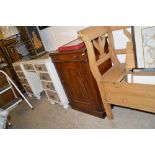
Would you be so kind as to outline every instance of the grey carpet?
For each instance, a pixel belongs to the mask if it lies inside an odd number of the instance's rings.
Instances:
[[[92,116],[72,109],[70,108],[67,110],[65,109],[61,106],[57,104],[53,105],[48,101],[45,95],[43,95],[41,100],[39,101],[34,98],[29,99],[36,109],[32,110],[24,103],[24,102],[15,109],[15,110],[10,113],[11,117],[11,121],[13,125],[11,128],[16,129],[69,129],[113,129],[120,128],[124,129],[151,128],[155,128],[155,115],[153,114],[143,112],[124,108],[118,107],[114,107],[113,109],[114,119],[112,120],[108,120],[107,118],[103,119]]]

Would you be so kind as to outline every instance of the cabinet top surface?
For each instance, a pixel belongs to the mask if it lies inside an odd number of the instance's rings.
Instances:
[[[49,52],[49,54],[50,56],[55,55],[60,55],[73,53],[86,52],[86,48],[83,48],[78,50],[66,51],[60,52],[56,50],[57,51],[53,51]]]
[[[17,64],[25,63],[23,64],[28,63],[44,63],[50,61],[51,61],[51,60],[48,54],[44,54],[44,55],[38,57],[34,59],[26,60],[21,60],[14,63],[13,62],[14,65]]]

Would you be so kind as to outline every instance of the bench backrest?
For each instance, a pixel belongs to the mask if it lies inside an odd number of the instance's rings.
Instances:
[[[118,68],[118,72],[121,68],[120,67],[120,63],[117,57],[117,54],[127,54],[126,59],[126,68],[128,69],[133,68],[135,67],[134,60],[133,47],[132,38],[132,34],[126,29],[130,27],[128,26],[93,26],[84,29],[78,32],[80,36],[83,40],[85,43],[87,49],[89,61],[89,64],[94,77],[98,81],[101,79],[102,75],[99,70],[99,66],[104,63],[110,59],[113,65]],[[115,49],[114,43],[114,39],[113,32],[118,30],[123,30],[123,32],[128,39],[128,41],[125,49],[119,49],[121,50]],[[105,40],[107,36],[108,38],[108,49],[109,53],[105,52]],[[95,51],[96,49],[99,53],[100,54],[99,59],[96,59]]]

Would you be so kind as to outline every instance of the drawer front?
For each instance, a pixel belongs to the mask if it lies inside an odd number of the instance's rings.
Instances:
[[[21,78],[20,80],[24,86],[25,84],[28,85],[29,85],[28,81],[24,78]]]
[[[47,72],[47,68],[46,68],[45,64],[35,64],[35,67],[37,71],[43,71]]]
[[[79,53],[74,53],[62,54],[52,55],[52,61],[54,62],[58,62],[73,61],[82,61],[86,62],[87,60],[85,52],[77,52]]]
[[[44,80],[51,81],[51,79],[48,73],[39,73],[39,76],[41,80]]]
[[[24,77],[25,77],[24,73],[22,72],[17,72],[18,76],[23,78]]]
[[[14,69],[17,71],[22,71],[21,67],[19,66],[14,66]]]
[[[23,65],[25,69],[26,70],[34,70],[34,68],[32,64],[25,64]]]
[[[49,98],[56,101],[60,102],[60,100],[56,92],[50,91],[46,91]]]
[[[55,90],[54,86],[52,82],[42,81],[43,88],[46,89]]]
[[[24,85],[25,88],[27,92],[32,93],[33,93],[33,92],[30,86]]]

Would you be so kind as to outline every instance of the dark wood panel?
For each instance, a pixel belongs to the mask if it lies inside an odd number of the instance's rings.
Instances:
[[[97,86],[91,74],[90,69],[89,72],[91,76],[89,78],[89,74],[85,73],[84,75],[83,72],[79,71],[75,71],[74,65],[72,63],[68,63],[64,65],[61,63],[56,63],[55,65],[57,70],[58,70],[61,81],[65,89],[67,95],[69,99],[70,104],[72,108],[86,113],[91,114],[95,116],[102,117],[102,118],[105,116],[104,112],[102,108],[102,103]],[[88,65],[89,64],[85,64],[86,66],[86,68],[83,66],[80,67],[87,69]],[[80,66],[78,65],[77,65],[76,68]],[[88,77],[85,79],[83,78]],[[67,68],[66,66],[67,64]]]
[[[11,90],[10,90],[6,92],[0,96],[0,107],[1,107],[11,101],[15,98]]]
[[[80,69],[78,70],[74,69],[76,68],[80,68],[80,64],[76,63],[77,64],[73,63],[68,63],[64,65],[63,64],[63,69],[65,70],[63,74],[64,81],[65,81],[68,86],[68,88],[71,100],[73,100],[75,102],[84,102],[81,104],[89,104],[86,106],[90,106],[89,101],[89,96],[86,86],[84,82],[83,76]]]
[[[65,89],[67,95],[69,99],[71,107],[74,109],[96,116],[104,118],[105,114],[103,107],[103,106],[97,84],[94,78],[93,77],[89,67],[86,50],[84,47],[84,49],[76,51],[66,52],[61,53],[59,52],[50,54],[51,57],[55,65],[59,75],[62,83]],[[111,62],[109,62],[101,66],[101,68],[102,72],[104,72],[111,66]]]
[[[7,103],[14,99],[14,96],[11,90],[8,91],[0,95],[0,107],[1,107]],[[0,88],[4,88],[3,87],[8,85],[8,83],[5,77],[1,72],[0,74]],[[7,73],[10,77],[10,72],[9,74],[8,69],[2,69]]]

